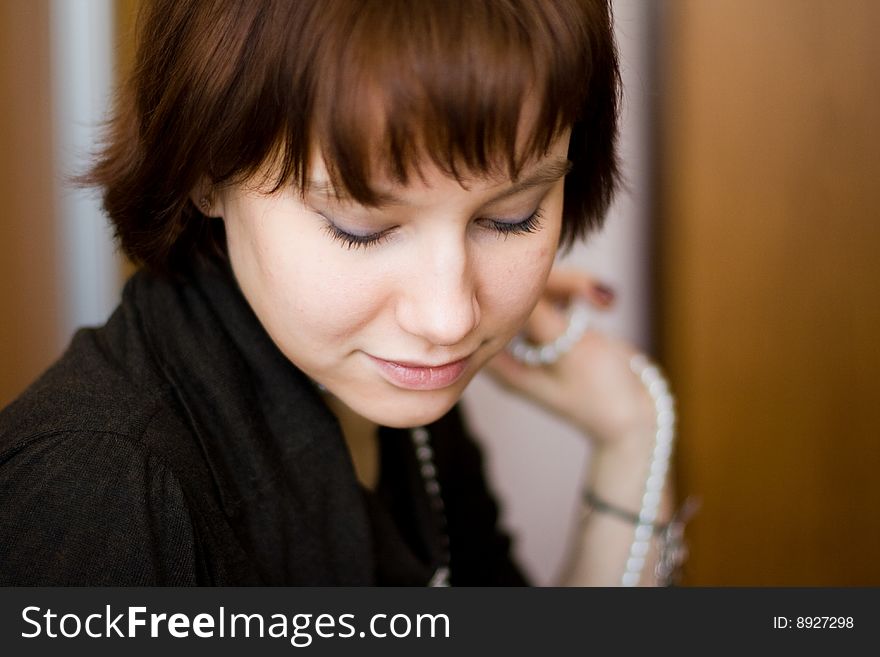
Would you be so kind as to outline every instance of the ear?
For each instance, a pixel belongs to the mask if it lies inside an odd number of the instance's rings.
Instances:
[[[189,196],[192,203],[200,213],[207,217],[222,217],[222,209],[217,197],[214,187],[207,178],[203,177],[191,192]]]

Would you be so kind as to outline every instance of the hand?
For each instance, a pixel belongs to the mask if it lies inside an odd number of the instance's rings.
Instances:
[[[581,340],[555,363],[536,367],[525,365],[516,360],[504,349],[487,365],[487,370],[503,385],[522,394],[571,422],[603,447],[619,446],[626,441],[638,441],[652,437],[655,418],[653,403],[640,379],[630,370],[629,360],[637,352],[625,342],[589,329]],[[524,327],[527,339],[535,343],[551,342],[564,332],[568,321],[563,308],[574,298],[581,297],[597,309],[605,310],[612,304],[611,296],[588,275],[572,270],[555,270],[550,274],[544,294]]]

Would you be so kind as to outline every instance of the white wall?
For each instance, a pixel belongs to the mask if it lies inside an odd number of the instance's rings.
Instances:
[[[119,300],[120,272],[108,220],[102,214],[97,192],[77,188],[70,184],[70,177],[83,173],[98,142],[102,123],[106,117],[113,81],[113,3],[109,0],[53,0],[50,4],[54,130],[59,247],[61,261],[59,269],[63,274],[61,296],[64,303],[59,320],[65,346],[76,327],[103,324]]]
[[[573,429],[526,402],[501,390],[483,373],[467,389],[464,405],[473,429],[485,447],[491,481],[503,505],[503,521],[516,537],[516,554],[537,585],[552,584],[561,567],[580,509],[580,497],[589,455],[587,441]],[[608,217],[604,230],[573,250],[564,263],[590,271],[608,283],[618,293],[615,307],[598,321],[601,329],[626,338],[643,350],[649,345],[648,289],[649,135],[647,130],[651,100],[648,76],[650,64],[651,4],[640,0],[614,0],[615,22],[625,91],[624,95],[621,152],[627,189],[620,193]]]

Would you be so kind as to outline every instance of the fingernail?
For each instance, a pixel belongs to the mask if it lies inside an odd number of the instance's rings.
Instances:
[[[604,305],[609,305],[614,301],[615,295],[614,291],[609,287],[600,283],[594,283],[593,288],[594,293],[600,302]]]

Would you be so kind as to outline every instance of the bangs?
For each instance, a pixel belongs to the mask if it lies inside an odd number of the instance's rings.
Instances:
[[[458,180],[506,174],[514,180],[525,164],[541,157],[561,133],[577,121],[592,74],[583,3],[450,0],[326,1],[308,19],[297,47],[288,51],[284,66],[296,82],[289,87],[298,94],[303,113],[290,117],[282,134],[275,189],[292,180],[303,193],[308,189],[310,158],[317,148],[326,164],[330,184],[337,192],[368,206],[379,202],[373,182],[384,178],[404,185],[428,163]]]
[[[573,166],[565,181],[562,242],[568,244],[600,225],[619,181],[616,147],[620,80],[608,0],[149,0],[143,4],[138,27],[138,47],[131,77],[118,95],[102,148],[82,183],[102,187],[104,207],[128,256],[156,271],[182,272],[195,253],[225,256],[223,225],[202,214],[191,198],[197,188],[254,181],[274,192],[289,184],[305,194],[310,182],[310,165],[316,153],[323,156],[332,189],[364,205],[377,205],[382,197],[372,185],[387,181],[405,183],[429,164],[462,182],[466,178],[517,177],[525,165],[542,157],[565,130],[571,129],[568,157]]]

